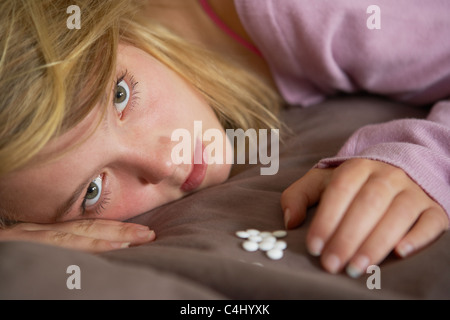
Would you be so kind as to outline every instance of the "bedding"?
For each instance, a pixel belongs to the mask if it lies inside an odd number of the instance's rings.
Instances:
[[[425,249],[406,259],[389,256],[379,265],[377,282],[379,288],[371,286],[375,273],[369,272],[354,280],[343,273],[335,275],[326,273],[321,267],[317,258],[308,254],[305,247],[305,235],[315,208],[310,208],[307,219],[300,227],[289,231],[284,239],[288,244],[281,259],[272,261],[262,251],[248,252],[242,249],[242,239],[237,238],[234,232],[251,228],[270,231],[284,229],[280,200],[282,191],[305,173],[322,158],[334,155],[353,132],[364,125],[409,117],[424,118],[429,110],[425,107],[414,107],[367,95],[335,97],[309,108],[289,107],[281,114],[290,130],[281,134],[279,172],[274,175],[260,175],[260,165],[234,165],[230,179],[221,185],[206,189],[133,218],[132,222],[148,225],[156,232],[157,239],[150,244],[98,254],[91,254],[34,243],[18,242],[0,242],[0,299],[126,299],[215,300],[234,299],[283,300],[306,299],[450,299],[450,249],[450,236],[448,231]],[[80,289],[69,289],[67,284],[71,275],[67,268],[74,265],[79,267]]]

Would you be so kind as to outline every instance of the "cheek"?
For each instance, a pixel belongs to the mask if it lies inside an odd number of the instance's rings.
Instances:
[[[123,221],[140,215],[160,206],[180,198],[183,196],[179,191],[159,186],[152,187],[140,185],[136,185],[134,186],[123,186],[120,191],[120,195],[116,193],[116,195],[111,203],[111,210],[109,210],[100,218],[103,219],[116,220]],[[214,164],[209,167],[207,175],[202,187],[203,188],[209,187],[223,183],[228,179],[232,165],[225,163],[223,164]]]
[[[153,81],[154,77],[150,79],[147,88],[151,88],[148,93],[146,106],[150,106],[151,112],[149,113],[157,124],[166,127],[187,128],[192,128],[195,120],[203,120],[205,125],[213,119],[216,118],[214,113],[208,104],[198,92],[178,76],[169,70],[157,70],[156,77],[157,81]]]
[[[123,197],[115,198],[110,210],[100,218],[105,219],[123,221],[129,219],[146,212],[150,210],[154,206],[149,203],[144,203],[143,198],[141,197],[136,197],[130,196],[125,199]]]
[[[158,184],[144,183],[132,175],[123,174],[115,177],[110,198],[111,199],[105,212],[100,218],[104,219],[117,220],[123,221],[142,214],[174,200],[181,198],[182,194],[178,188],[174,188],[163,181]]]

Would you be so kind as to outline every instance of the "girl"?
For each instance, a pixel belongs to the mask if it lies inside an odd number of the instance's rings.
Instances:
[[[335,274],[345,268],[350,276],[357,276],[371,264],[379,264],[391,250],[404,257],[429,244],[448,228],[450,165],[450,106],[448,102],[450,71],[450,43],[446,40],[450,26],[447,14],[450,8],[445,0],[428,1],[421,6],[419,1],[378,1],[382,12],[381,29],[368,29],[365,1],[344,0],[315,3],[304,0],[221,0],[121,1],[5,0],[0,6],[1,134],[0,211],[4,224],[0,239],[37,241],[97,252],[146,243],[156,238],[154,232],[143,226],[120,222],[196,191],[225,181],[230,173],[230,164],[187,163],[175,164],[170,157],[174,146],[170,133],[184,127],[195,137],[199,134],[192,129],[194,121],[202,121],[202,130],[217,129],[225,136],[225,128],[280,128],[276,113],[283,104],[309,106],[339,91],[354,92],[365,90],[417,104],[435,104],[427,120],[408,119],[363,128],[352,136],[336,157],[324,160],[283,192],[281,202],[287,229],[297,227],[304,218],[307,207],[319,203],[306,243],[311,254],[319,256],[325,269]],[[81,9],[80,29],[68,29],[66,8],[75,4]],[[192,156],[205,150],[206,146],[192,139]],[[228,145],[224,145],[221,156],[225,158]]]

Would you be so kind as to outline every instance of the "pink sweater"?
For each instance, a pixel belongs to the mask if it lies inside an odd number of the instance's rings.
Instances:
[[[401,168],[450,214],[450,0],[444,0],[298,0],[234,0],[243,24],[268,63],[281,93],[290,104],[306,107],[317,103],[337,92],[353,93],[363,91],[384,95],[393,99],[415,104],[433,106],[427,119],[401,119],[382,124],[366,126],[354,133],[335,157],[322,160],[316,165],[321,168],[338,165],[347,159],[361,157],[382,161]],[[374,3],[380,9],[378,21],[376,12],[366,10]],[[380,28],[368,28],[374,24]]]

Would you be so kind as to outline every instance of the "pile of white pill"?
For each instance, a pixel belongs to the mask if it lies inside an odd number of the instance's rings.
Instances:
[[[256,229],[248,229],[246,230],[236,231],[236,236],[242,239],[245,239],[242,245],[243,249],[249,252],[253,252],[259,250],[266,252],[267,257],[273,260],[278,260],[282,258],[287,245],[285,241],[280,239],[285,237],[288,233],[284,230],[279,230],[271,232],[269,231],[260,231]]]

